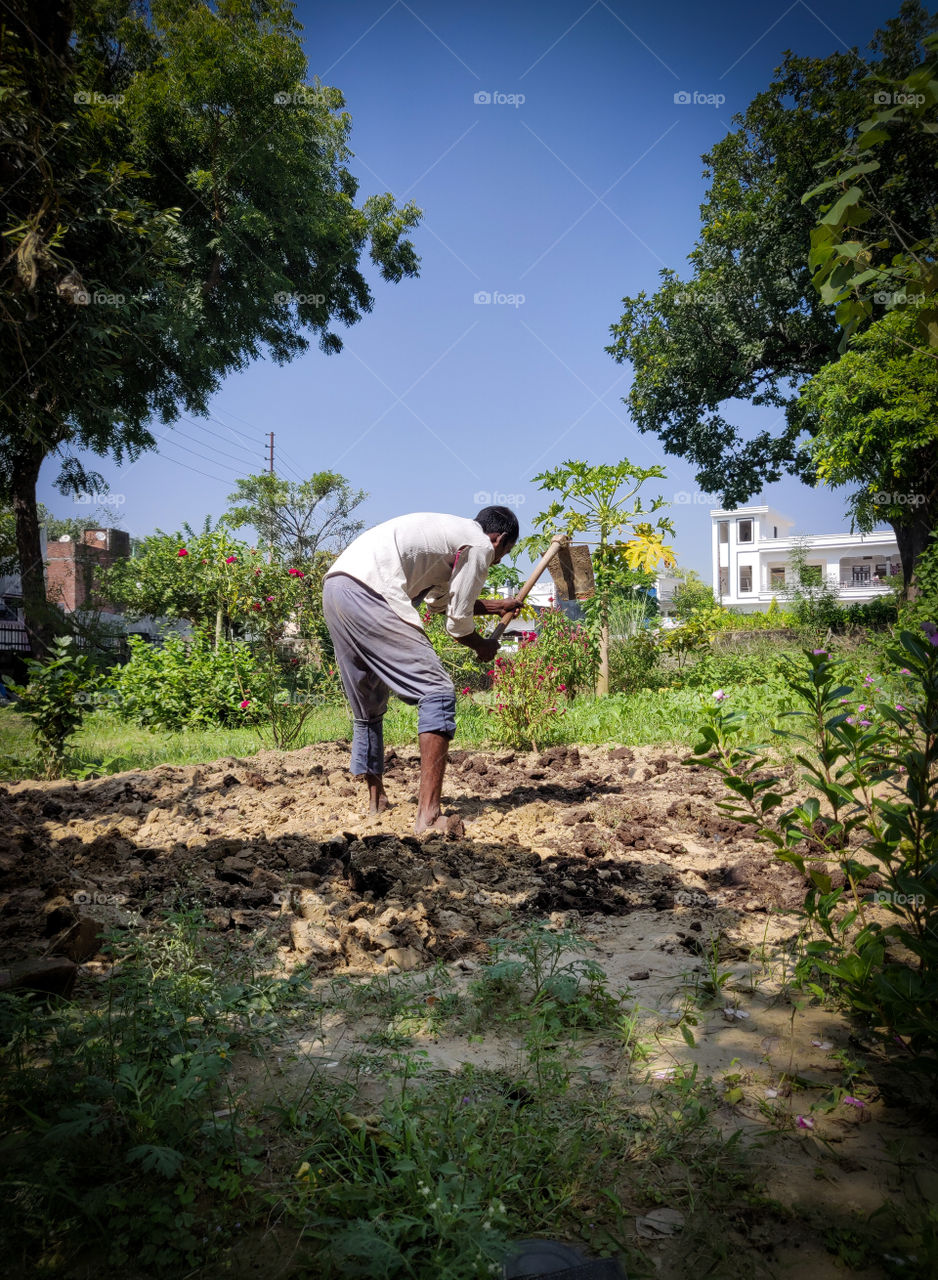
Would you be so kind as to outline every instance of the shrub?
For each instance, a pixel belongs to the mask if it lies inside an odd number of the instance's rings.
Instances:
[[[239,708],[245,686],[249,687],[255,668],[250,652],[243,644],[223,644],[216,650],[201,635],[190,639],[174,635],[167,637],[161,646],[151,646],[137,637],[130,637],[131,659],[110,681],[120,717],[147,727],[175,730],[212,725],[238,724],[244,717]]]
[[[92,694],[98,682],[98,673],[89,656],[80,653],[72,637],[60,637],[54,641],[51,657],[43,661],[27,659],[28,683],[25,687],[13,685],[13,690],[19,698],[20,709],[31,721],[43,766],[48,777],[57,777],[61,773],[68,739],[78,730],[85,715],[93,706]]]
[[[787,684],[802,706],[793,712],[798,728],[784,733],[796,743],[804,781],[815,794],[790,808],[784,806],[792,792],[765,768],[768,759],[756,748],[738,745],[744,718],[718,707],[703,727],[694,758],[719,772],[736,798],[722,806],[773,844],[778,858],[794,865],[806,880],[805,910],[819,935],[805,945],[798,972],[816,993],[824,994],[816,975],[829,980],[892,1047],[901,1046],[909,1067],[938,1074],[938,798],[933,777],[938,759],[938,628],[927,622],[925,635],[904,631],[888,651],[894,679],[905,679],[906,689],[897,700],[886,700],[870,675],[860,691],[842,681],[843,666],[822,649],[806,651],[807,664],[789,669]],[[887,925],[873,915],[877,907],[889,914]]]
[[[555,667],[540,654],[536,641],[522,640],[516,654],[511,658],[499,656],[489,674],[492,680],[494,705],[489,708],[493,738],[502,744],[521,749],[537,749],[557,739],[560,719],[565,713],[562,704],[566,688]]]
[[[539,657],[558,672],[559,682],[565,685],[568,699],[595,687],[598,665],[598,649],[588,629],[579,623],[572,621],[558,608],[552,607],[542,611],[538,617],[537,646]],[[528,641],[533,633],[528,633]]]
[[[614,693],[632,693],[642,688],[650,687],[660,682],[654,678],[659,659],[659,652],[652,635],[648,631],[642,630],[625,640],[613,642],[610,646],[609,662],[610,668],[610,690]]]

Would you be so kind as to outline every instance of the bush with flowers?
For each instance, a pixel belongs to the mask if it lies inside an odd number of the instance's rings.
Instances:
[[[536,643],[539,656],[559,673],[560,681],[564,686],[567,698],[572,700],[576,695],[592,691],[595,687],[599,658],[596,636],[580,623],[571,621],[562,610],[553,605],[540,612],[537,619],[537,632],[523,632],[526,643]]]
[[[764,749],[741,744],[745,718],[725,708],[726,694],[719,689],[693,759],[721,774],[733,797],[721,806],[772,844],[778,858],[795,866],[806,882],[805,910],[814,931],[801,956],[797,973],[817,996],[834,987],[911,1069],[938,1075],[938,788],[938,627],[927,621],[918,632],[904,631],[887,647],[888,681],[868,674],[859,689],[843,681],[843,665],[823,647],[805,651],[806,663],[788,668],[787,683],[801,707],[788,713],[796,727],[782,732],[794,743],[808,797],[791,804],[795,792],[770,767]]]
[[[136,636],[129,637],[131,656],[127,664],[112,671],[109,679],[110,693],[107,704],[114,706],[121,718],[146,727],[175,731],[219,725],[228,726],[240,723],[241,715],[238,709],[242,687],[251,682],[255,668],[250,651],[244,643],[225,644],[218,651],[205,635],[186,636],[168,635],[161,645],[155,646]]]
[[[559,736],[560,722],[565,713],[567,687],[558,670],[539,650],[537,639],[522,638],[514,656],[498,656],[489,672],[492,684],[492,701],[487,710],[491,735],[500,744],[520,749],[538,749],[556,740]]]

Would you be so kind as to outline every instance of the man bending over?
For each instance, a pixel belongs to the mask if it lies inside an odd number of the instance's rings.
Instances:
[[[423,629],[419,607],[446,614],[446,632],[487,662],[494,660],[499,644],[475,631],[474,614],[514,615],[522,607],[517,599],[479,599],[489,567],[501,561],[519,539],[517,516],[505,506],[484,507],[474,520],[444,514],[416,513],[389,520],[361,534],[337,559],[324,578],[323,607],[354,724],[350,771],[367,779],[371,813],[381,812],[387,805],[382,776],[384,767],[383,722],[391,690],[406,703],[417,704],[421,770],[416,832],[448,829],[439,807],[450,739],[455,735],[455,689]]]

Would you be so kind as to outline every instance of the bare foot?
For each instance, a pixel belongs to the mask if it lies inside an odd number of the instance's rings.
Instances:
[[[415,833],[419,835],[439,834],[451,838],[456,838],[465,834],[465,829],[462,820],[456,815],[445,816],[439,815],[433,819],[423,819],[419,813],[415,822]]]
[[[366,777],[368,785],[369,799],[369,815],[377,815],[384,812],[389,806],[389,802],[383,786],[383,781],[380,775],[367,774]]]

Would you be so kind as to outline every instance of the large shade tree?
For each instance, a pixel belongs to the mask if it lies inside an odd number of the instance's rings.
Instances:
[[[803,387],[798,407],[812,436],[811,451],[820,478],[833,486],[851,486],[848,503],[855,525],[868,532],[878,523],[888,521],[896,533],[905,581],[915,595],[914,566],[938,524],[938,362],[923,341],[914,310],[893,311],[856,337],[842,359],[826,366]]]
[[[798,386],[838,356],[841,334],[832,310],[813,287],[808,257],[818,208],[801,203],[804,192],[818,184],[818,163],[838,150],[854,122],[870,112],[870,67],[887,76],[902,77],[923,60],[923,39],[937,24],[915,0],[906,0],[898,16],[877,33],[866,60],[854,51],[817,59],[787,55],[772,84],[736,120],[737,126],[704,157],[709,185],[701,211],[701,232],[690,257],[690,279],[666,269],[657,292],[627,297],[608,350],[617,361],[631,361],[635,377],[626,401],[640,430],[657,434],[668,452],[690,460],[703,490],[719,494],[725,507],[745,503],[766,484],[792,474],[813,485],[818,473],[798,408]],[[938,189],[933,140],[918,127],[900,125],[882,144],[879,169],[872,176],[881,220],[898,216],[912,238],[927,235]],[[772,427],[750,432],[738,420],[738,401],[776,410]]]
[[[350,120],[338,89],[305,85],[307,67],[292,9],[284,0],[196,0],[85,0],[74,7],[62,0],[43,6],[14,0],[0,7],[0,222],[4,247],[0,265],[0,498],[12,501],[27,620],[41,646],[49,636],[35,496],[39,468],[51,454],[59,459],[60,489],[97,488],[101,479],[82,466],[79,449],[124,461],[155,445],[152,422],[172,423],[181,411],[202,414],[224,377],[262,354],[282,363],[305,352],[313,339],[328,353],[343,346],[334,326],[354,324],[374,303],[361,263],[366,253],[386,281],[416,275],[419,263],[408,235],[420,211],[384,193],[356,204],[357,183],[348,168]]]

